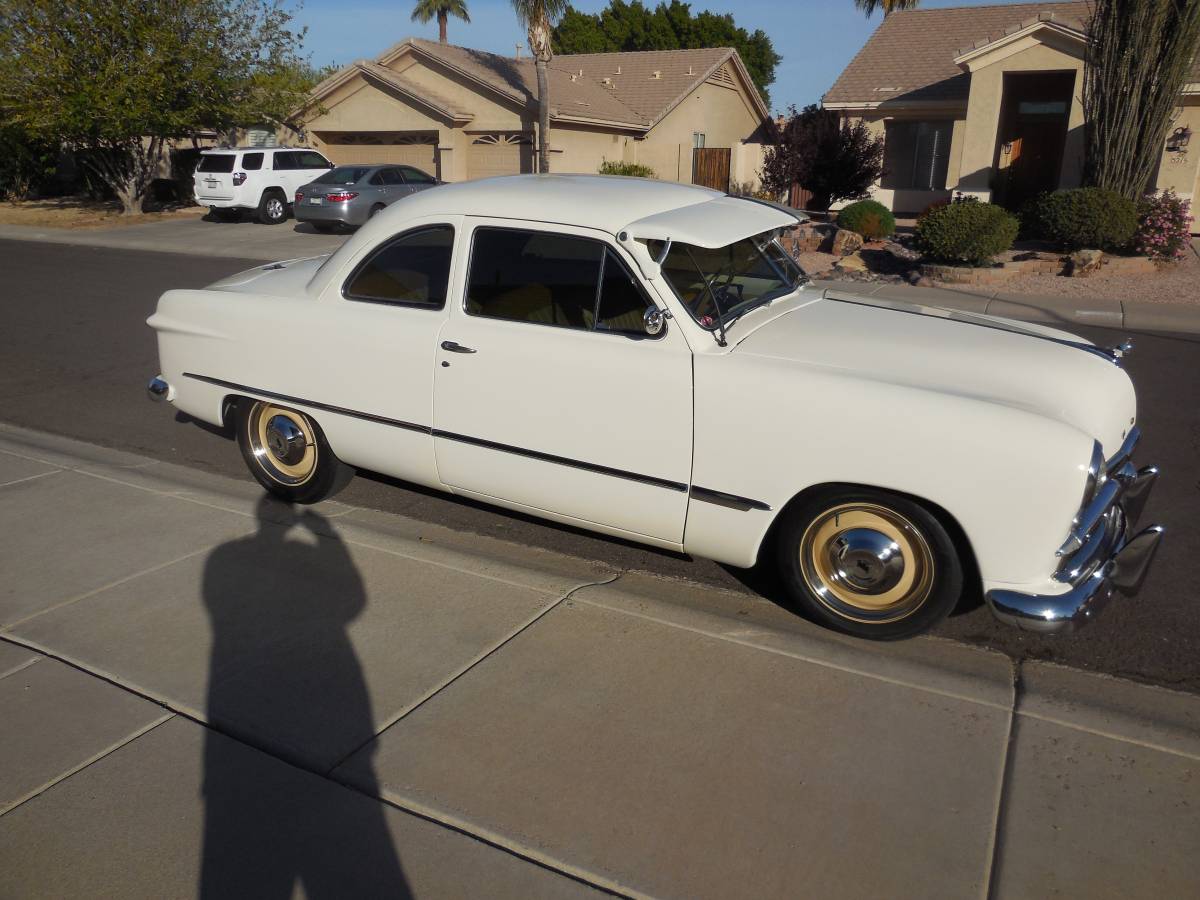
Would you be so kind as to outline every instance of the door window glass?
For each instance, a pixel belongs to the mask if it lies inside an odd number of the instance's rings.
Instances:
[[[298,151],[293,154],[296,158],[296,168],[309,169],[328,169],[331,165],[321,154],[314,151]]]
[[[273,170],[289,170],[299,168],[296,164],[294,152],[281,151],[274,154],[273,165]]]
[[[551,233],[483,228],[475,232],[466,308],[469,314],[511,320],[584,329],[592,329],[604,245],[596,241]]]
[[[411,184],[435,184],[436,180],[431,176],[420,170],[410,166],[403,166],[399,168],[403,174],[404,180]]]
[[[382,171],[383,184],[391,186],[402,186],[404,181],[400,174],[399,170],[393,168],[389,168]]]
[[[434,226],[402,235],[388,242],[368,257],[348,279],[343,289],[343,296],[352,300],[408,305],[439,309],[444,306],[450,270],[454,233],[450,226]]]
[[[253,153],[245,153],[242,157],[241,168],[248,171],[254,171],[261,170],[264,156],[263,152],[255,152]]]
[[[632,275],[612,250],[606,250],[595,326],[595,330],[637,334],[645,334],[644,316],[649,304]]]
[[[375,186],[382,186],[384,183],[384,170],[380,170],[375,172],[369,180],[369,184]]]

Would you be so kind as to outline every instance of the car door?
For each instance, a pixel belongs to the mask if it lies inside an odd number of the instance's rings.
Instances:
[[[471,255],[462,296],[455,300],[440,335],[435,382],[434,448],[440,479],[454,491],[491,499],[671,545],[682,544],[692,449],[692,355],[680,329],[669,329],[654,338],[645,334],[641,319],[650,301],[621,251],[599,233],[563,226],[531,225],[515,228],[504,220],[469,220]]]
[[[422,191],[437,185],[436,179],[424,172],[412,166],[400,166],[399,170],[411,193]]]
[[[392,203],[408,194],[409,192],[400,171],[394,167],[389,167],[381,170],[379,174],[382,181],[382,200],[387,204]]]

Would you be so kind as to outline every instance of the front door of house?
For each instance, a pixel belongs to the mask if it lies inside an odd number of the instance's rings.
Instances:
[[[1005,76],[1004,93],[996,154],[996,173],[995,196],[1000,204],[1015,211],[1038,194],[1058,188],[1076,72],[1009,74]]]

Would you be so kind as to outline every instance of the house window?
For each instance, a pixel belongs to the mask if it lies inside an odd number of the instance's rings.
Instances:
[[[945,190],[953,125],[952,121],[893,121],[886,122],[884,170],[881,186],[888,189]]]
[[[696,149],[704,148],[706,145],[706,134],[702,132],[693,132],[693,147]]]

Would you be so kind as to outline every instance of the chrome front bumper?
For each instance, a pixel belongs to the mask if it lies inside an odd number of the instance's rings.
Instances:
[[[1005,590],[987,591],[986,601],[998,619],[1021,629],[1043,633],[1071,631],[1092,620],[1116,592],[1130,597],[1138,593],[1164,533],[1163,526],[1154,525],[1135,533],[1134,529],[1160,471],[1152,465],[1136,470],[1129,460],[1140,435],[1135,427],[1120,451],[1105,464],[1107,479],[1080,514],[1069,545],[1076,548],[1064,559],[1054,579],[1069,585],[1071,589],[1062,594],[1036,594]]]

